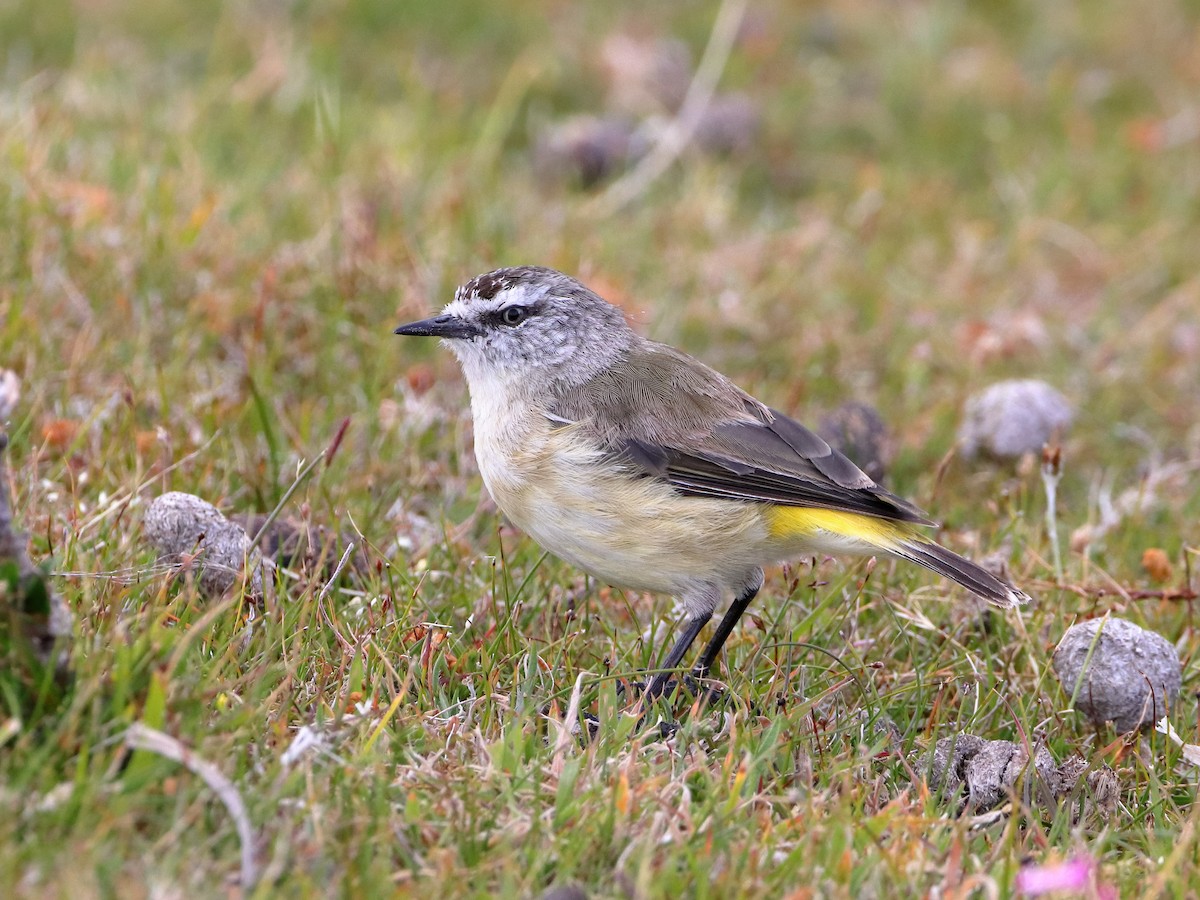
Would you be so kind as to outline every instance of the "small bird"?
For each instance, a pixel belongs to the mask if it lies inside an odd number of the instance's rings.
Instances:
[[[763,566],[814,553],[883,554],[923,565],[1003,609],[1023,604],[1029,597],[1010,583],[932,541],[920,529],[934,524],[915,506],[887,491],[816,434],[746,393],[725,376],[676,348],[641,337],[628,325],[622,312],[572,277],[545,267],[521,266],[480,274],[461,287],[439,316],[397,327],[395,334],[440,337],[459,359],[469,388],[477,462],[486,487],[503,513],[544,548],[606,583],[625,589],[669,594],[682,601],[686,617],[678,637],[645,690],[652,697],[664,692],[697,636],[729,596],[732,601],[692,671],[697,678],[707,677],[727,637],[764,583]]]

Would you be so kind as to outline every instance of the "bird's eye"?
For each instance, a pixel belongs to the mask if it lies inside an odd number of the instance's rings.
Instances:
[[[500,314],[500,318],[503,324],[509,326],[515,326],[519,324],[529,317],[530,311],[527,307],[519,306],[510,306],[503,309]]]

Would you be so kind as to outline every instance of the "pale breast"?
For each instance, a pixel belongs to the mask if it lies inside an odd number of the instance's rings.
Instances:
[[[488,491],[507,517],[549,551],[606,582],[626,588],[679,594],[698,582],[739,583],[757,562],[769,537],[759,507],[753,504],[682,496],[665,483],[636,475],[613,462],[577,426],[559,426],[542,416],[494,415],[476,419],[476,456]]]

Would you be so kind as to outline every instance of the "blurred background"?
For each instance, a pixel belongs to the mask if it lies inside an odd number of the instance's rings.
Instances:
[[[1022,655],[1049,652],[1065,616],[1097,613],[1095,585],[1157,590],[1186,581],[1200,538],[1200,425],[1200,2],[858,0],[582,4],[564,0],[156,2],[0,0],[0,364],[18,374],[23,399],[10,420],[12,488],[38,559],[51,558],[88,646],[130,652],[130,672],[178,658],[166,625],[129,650],[116,609],[138,607],[138,584],[78,576],[152,564],[138,534],[140,497],[168,489],[193,491],[229,511],[267,512],[281,500],[305,460],[336,444],[336,452],[292,501],[302,518],[366,537],[371,569],[390,597],[416,604],[403,621],[486,622],[498,589],[476,565],[502,551],[540,599],[493,648],[457,649],[467,668],[520,657],[538,634],[563,635],[583,581],[498,524],[475,475],[465,388],[450,356],[434,344],[394,339],[392,328],[442,306],[470,276],[506,264],[545,264],[572,273],[625,310],[641,332],[691,351],[773,405],[814,424],[850,400],[875,409],[886,433],[883,478],[944,521],[956,550],[1004,555],[1021,584],[1046,598],[1020,640],[943,603],[928,613],[963,643],[929,644],[917,625],[891,648],[890,668],[976,677],[958,648],[993,638],[981,658],[1008,661],[1029,724],[1062,700]],[[995,381],[1034,377],[1059,390],[1072,412],[1058,506],[1066,582],[1085,587],[1058,592],[1037,457],[980,461],[953,452],[966,400]],[[259,697],[284,729],[301,725],[348,664],[328,631],[314,627],[304,653],[281,661],[273,643],[251,688],[235,654],[203,679],[178,673],[167,687],[173,709],[295,683],[294,706]],[[632,671],[650,660],[643,625],[670,617],[669,603],[630,598],[628,607],[593,605],[604,632],[553,646],[560,689],[581,669],[606,670],[611,648],[638,648],[617,662]],[[235,734],[255,743],[262,725],[247,700],[179,728],[198,742]],[[1189,657],[1195,640],[1186,605],[1129,603],[1131,614],[1156,620]],[[909,736],[954,714],[924,698],[893,714]],[[422,717],[448,699],[422,695],[394,723],[420,747]],[[817,640],[855,630],[821,606]],[[898,625],[888,606],[869,607],[876,639]],[[1170,825],[1146,840],[1145,859],[1173,849]],[[117,826],[90,846],[99,860],[128,833]],[[358,697],[393,683],[378,659]],[[871,583],[871,591],[930,581],[911,572]],[[1009,713],[998,702],[980,715],[1007,729]],[[362,812],[352,791],[341,798],[349,821]],[[90,665],[99,685],[110,669],[102,653]],[[441,839],[409,832],[422,852]],[[432,568],[454,575],[420,588]],[[1156,787],[1139,799],[1158,810]]]
[[[1095,411],[1099,428],[1118,420],[1180,437],[1195,417],[1197,274],[1200,162],[1200,13],[1194,3],[1080,4],[909,2],[750,3],[739,21],[707,111],[676,162],[616,212],[595,201],[653,147],[682,103],[719,9],[696,1],[659,8],[523,2],[118,3],[101,0],[9,0],[0,8],[2,207],[8,241],[0,249],[0,299],[7,311],[3,352],[26,360],[37,407],[71,419],[100,394],[129,389],[154,410],[140,424],[176,433],[249,414],[242,375],[247,372],[275,394],[275,379],[295,375],[297,395],[277,410],[304,440],[314,416],[361,409],[363,389],[379,394],[399,369],[416,380],[452,378],[452,364],[430,347],[422,366],[386,335],[393,323],[441,305],[470,275],[502,264],[538,263],[573,272],[627,309],[649,334],[683,345],[793,412],[851,397],[886,407],[912,445],[947,436],[960,397],[994,376],[1040,373]]]

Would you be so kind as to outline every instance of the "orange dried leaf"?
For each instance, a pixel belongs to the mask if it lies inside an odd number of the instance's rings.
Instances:
[[[159,439],[159,432],[156,430],[143,430],[137,432],[135,436],[135,445],[138,453],[144,455],[150,453],[157,446]]]
[[[425,394],[433,387],[436,381],[436,375],[432,366],[424,363],[418,363],[409,367],[406,373],[406,380],[410,389],[418,396]]]
[[[79,423],[73,420],[55,419],[47,422],[43,425],[42,432],[43,439],[47,444],[56,449],[62,450],[71,444],[79,430]]]
[[[1128,142],[1135,149],[1145,153],[1156,153],[1162,150],[1164,145],[1164,129],[1161,121],[1147,118],[1143,118],[1132,121],[1127,125],[1126,132]]]
[[[1172,573],[1172,569],[1168,555],[1161,548],[1147,548],[1143,553],[1141,561],[1142,568],[1155,583],[1163,583],[1169,580]]]
[[[844,881],[849,878],[854,868],[854,859],[850,849],[845,849],[842,854],[838,866],[838,873]]]
[[[84,225],[107,218],[113,206],[114,195],[107,187],[78,181],[63,181],[52,187],[51,192],[77,225]]]
[[[413,644],[424,640],[429,629],[421,624],[412,628],[403,636],[402,641],[406,644]]]
[[[615,804],[618,811],[623,816],[628,815],[631,805],[631,795],[630,786],[627,774],[621,771],[617,785],[615,799]]]

